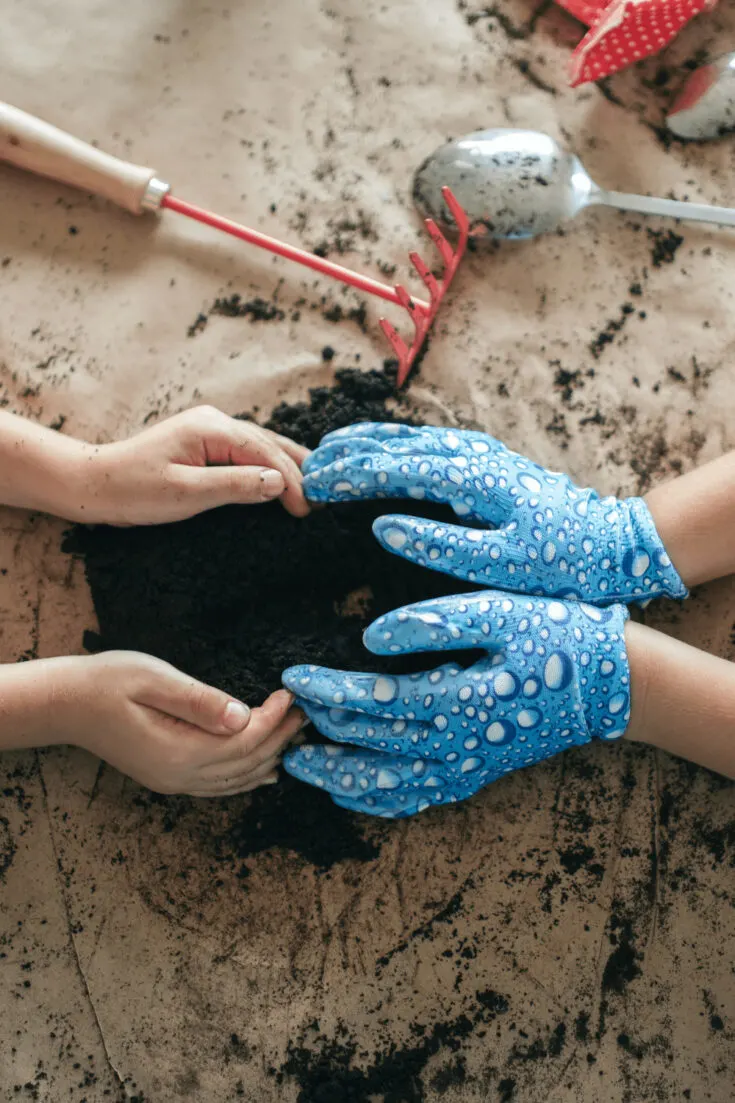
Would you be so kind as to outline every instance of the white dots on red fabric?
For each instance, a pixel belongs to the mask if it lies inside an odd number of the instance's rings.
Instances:
[[[561,6],[590,28],[574,52],[570,66],[571,84],[575,86],[593,80],[599,80],[646,56],[656,52],[668,44],[689,20],[701,12],[713,10],[716,0],[586,0],[558,0]]]

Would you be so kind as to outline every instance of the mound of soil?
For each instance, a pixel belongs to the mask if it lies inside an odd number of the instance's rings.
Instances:
[[[100,629],[84,636],[88,650],[129,649],[151,653],[255,706],[281,685],[281,672],[293,663],[310,662],[353,670],[402,671],[428,668],[449,657],[377,658],[363,649],[362,631],[376,616],[404,604],[472,587],[385,553],[372,536],[371,524],[378,515],[395,510],[440,518],[449,515],[446,510],[408,503],[364,503],[332,506],[295,520],[277,503],[254,507],[225,507],[178,524],[122,529],[103,526],[77,527],[67,535],[65,550],[83,557]],[[244,800],[242,817],[230,839],[217,841],[218,856],[244,858],[273,847],[294,851],[322,870],[345,858],[370,861],[377,854],[365,818],[349,816],[311,788],[285,777],[281,785],[263,788]],[[411,420],[406,398],[396,390],[394,368],[377,371],[338,370],[334,386],[312,389],[308,402],[278,405],[266,425],[312,448],[326,432],[361,420]],[[168,799],[171,830],[186,802]]]
[[[90,650],[135,649],[163,658],[192,675],[256,705],[281,684],[281,671],[293,663],[310,662],[351,669],[418,669],[432,665],[425,657],[411,661],[375,658],[363,650],[362,630],[375,616],[409,602],[453,591],[451,579],[402,561],[381,549],[370,532],[374,518],[392,510],[444,516],[444,511],[411,508],[411,503],[366,502],[328,507],[299,520],[288,515],[279,503],[253,507],[225,507],[178,524],[122,529],[104,526],[78,527],[66,538],[66,550],[83,556],[99,623],[99,634],[87,633],[85,643]],[[394,372],[343,370],[332,388],[314,388],[307,403],[278,406],[266,425],[312,448],[325,432],[361,420],[403,420],[386,405],[396,397]],[[468,590],[467,583],[458,583],[453,592]]]

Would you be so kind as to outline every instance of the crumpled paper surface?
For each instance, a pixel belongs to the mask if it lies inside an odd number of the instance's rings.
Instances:
[[[323,871],[284,851],[265,851],[241,870],[218,860],[214,843],[243,812],[242,804],[150,804],[133,784],[73,748],[3,756],[0,814],[1,1097],[85,1100],[310,1102],[320,1075],[348,1095],[334,1068],[352,1067],[351,1089],[381,1073],[408,1101],[482,1103],[492,1099],[584,1103],[680,1097],[728,1099],[733,1081],[732,786],[660,753],[623,746],[585,749],[508,778],[462,806],[398,825],[368,825],[376,856]],[[489,125],[534,126],[572,144],[596,178],[609,187],[729,203],[733,170],[733,144],[665,148],[652,129],[666,86],[653,91],[655,68],[613,77],[614,104],[594,88],[565,88],[570,24],[553,8],[533,18],[523,0],[505,0],[497,10],[455,2],[254,0],[247,4],[82,0],[8,0],[0,43],[0,97],[168,175],[180,195],[312,248],[327,240],[333,257],[377,275],[381,263],[405,273],[410,248],[430,249],[410,202],[411,170],[446,137]],[[634,493],[733,448],[733,235],[713,227],[680,227],[592,210],[559,235],[467,256],[412,391],[428,420],[481,426],[522,452],[608,492]],[[371,303],[367,330],[325,321],[319,301],[356,302],[315,277],[174,217],[136,219],[82,194],[0,167],[0,395],[8,408],[90,439],[109,440],[200,400],[234,412],[303,396],[341,364],[378,365],[386,351]],[[0,642],[3,660],[81,651],[83,630],[95,623],[81,567],[59,551],[64,524],[7,510],[0,517]],[[682,609],[662,604],[645,619],[688,641],[732,659],[735,588],[726,580],[698,591]],[[213,316],[193,338],[188,329],[217,296],[234,293],[279,297],[285,320],[260,324]],[[670,48],[672,66],[733,33],[735,18],[723,5],[708,20],[694,21]],[[337,350],[331,365],[320,358],[326,343]]]

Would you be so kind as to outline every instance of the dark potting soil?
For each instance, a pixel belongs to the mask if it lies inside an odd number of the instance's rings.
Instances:
[[[665,264],[669,264],[674,262],[678,250],[684,242],[683,236],[671,230],[653,230],[647,227],[647,233],[652,244],[651,255],[651,260],[654,267],[658,268]]]
[[[226,297],[216,298],[208,313],[200,312],[192,323],[187,329],[187,334],[190,338],[195,337],[206,328],[210,315],[219,315],[231,318],[249,318],[250,322],[273,321],[282,321],[286,315],[274,302],[270,302],[259,297],[247,301],[242,299],[241,295],[236,293]]]
[[[476,992],[474,998],[460,1013],[451,1019],[409,1024],[407,1041],[398,1044],[394,1039],[370,1053],[364,1039],[357,1039],[344,1024],[339,1024],[334,1037],[319,1033],[319,1021],[312,1022],[302,1037],[289,1042],[286,1060],[280,1069],[270,1069],[278,1085],[289,1079],[297,1081],[300,1089],[296,1103],[369,1103],[379,1099],[383,1103],[427,1103],[426,1069],[430,1060],[441,1053],[445,1064],[431,1076],[432,1099],[453,1087],[464,1084],[467,1078],[464,1057],[458,1053],[462,1045],[476,1030],[485,1028],[509,1011],[510,1001],[503,995],[489,989]],[[377,1039],[374,1035],[370,1040],[374,1044]]]
[[[281,685],[282,670],[295,663],[309,662],[356,670],[399,671],[428,668],[448,659],[423,655],[408,659],[375,658],[363,648],[362,631],[373,618],[402,604],[472,588],[438,573],[419,568],[385,552],[372,537],[371,524],[379,514],[395,510],[446,518],[447,511],[412,508],[411,503],[366,503],[331,506],[300,520],[289,516],[278,502],[256,507],[225,507],[178,524],[122,529],[103,526],[74,528],[67,536],[65,550],[83,557],[99,625],[99,634],[88,632],[84,640],[88,650],[131,649],[153,654],[255,706]],[[265,787],[243,801],[243,813],[228,837],[213,844],[220,858],[243,858],[276,847],[293,851],[322,870],[343,859],[370,860],[377,855],[374,827],[362,817],[353,817],[336,808],[326,796],[285,776],[280,786]],[[395,370],[390,364],[381,371],[338,370],[334,386],[313,389],[307,402],[278,405],[267,426],[313,448],[327,431],[363,420],[410,420],[410,407],[395,387]],[[170,801],[172,830],[181,798]]]
[[[245,302],[239,294],[233,294],[228,297],[216,298],[211,309],[211,313],[233,318],[238,317],[248,317],[253,321],[261,321],[282,320],[285,316],[284,312],[273,303],[258,297]]]

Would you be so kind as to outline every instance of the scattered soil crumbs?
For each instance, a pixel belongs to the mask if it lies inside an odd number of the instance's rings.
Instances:
[[[273,303],[259,297],[243,302],[239,294],[234,294],[228,297],[216,299],[211,309],[211,313],[229,317],[247,317],[253,321],[260,321],[283,320],[285,313]]]
[[[83,556],[99,623],[99,634],[87,633],[84,641],[89,650],[134,649],[161,657],[192,675],[257,706],[281,684],[282,669],[301,661],[347,669],[402,670],[426,668],[426,657],[383,659],[369,655],[362,646],[362,630],[377,616],[407,602],[469,589],[468,585],[408,563],[383,551],[370,533],[373,519],[393,508],[385,503],[357,503],[316,511],[305,520],[294,519],[277,503],[254,507],[226,507],[174,525],[119,529],[102,526],[75,529],[67,536],[65,550]],[[243,814],[226,838],[212,841],[219,859],[244,858],[275,847],[291,850],[322,870],[343,859],[373,860],[380,832],[362,818],[349,816],[311,788],[285,777],[281,785],[258,790],[251,798],[242,798]],[[394,367],[378,371],[338,370],[334,386],[312,389],[308,403],[282,404],[274,410],[267,426],[313,448],[326,432],[360,420],[408,420],[405,401],[396,391]],[[149,797],[140,800],[164,801],[170,813],[168,827],[172,830],[187,800]],[[396,509],[441,517],[447,513],[401,502]]]
[[[593,356],[597,359],[601,356],[603,349],[614,341],[617,334],[622,330],[630,316],[635,313],[635,308],[631,302],[624,302],[621,307],[619,316],[608,321],[604,329],[598,333],[590,344],[590,350]]]
[[[601,989],[603,993],[611,991],[621,995],[629,983],[641,975],[641,970],[638,963],[641,957],[635,947],[635,935],[631,921],[628,917],[621,917],[613,911],[609,923],[609,939],[614,948],[610,953],[602,975]]]
[[[551,360],[548,365],[554,372],[553,385],[560,394],[562,402],[566,405],[570,405],[577,390],[583,388],[585,384],[581,369],[570,370],[564,368],[559,360]],[[590,377],[594,377],[594,370],[590,369],[585,374]]]
[[[0,883],[2,882],[4,875],[11,865],[15,855],[16,847],[10,832],[10,827],[8,819],[4,816],[0,816]]]
[[[684,237],[670,229],[666,231],[647,228],[647,233],[652,243],[651,260],[654,267],[660,267],[664,264],[674,263],[677,251],[684,241]]]
[[[429,1098],[422,1075],[429,1061],[439,1053],[455,1054],[478,1027],[486,1026],[509,1011],[509,1000],[504,996],[491,990],[476,992],[473,1006],[448,1021],[438,1022],[429,1027],[422,1023],[411,1023],[408,1028],[409,1042],[400,1046],[389,1040],[384,1048],[368,1053],[343,1024],[331,1038],[319,1033],[319,1022],[313,1023],[307,1036],[289,1044],[287,1060],[280,1070],[269,1070],[279,1084],[288,1078],[296,1080],[300,1088],[298,1103],[370,1103],[378,1098],[385,1103],[422,1103]],[[432,1075],[431,1086],[439,1094],[466,1081],[465,1065],[461,1056],[454,1056]]]
[[[323,313],[324,319],[335,324],[345,320],[355,322],[362,332],[366,332],[367,326],[367,308],[365,303],[361,303],[358,307],[349,308],[345,308],[339,304],[334,304],[326,307]]]
[[[209,315],[219,315],[232,318],[247,317],[251,322],[262,321],[282,321],[285,317],[285,313],[274,302],[258,297],[251,300],[244,301],[240,294],[235,293],[227,297],[217,298],[210,309],[209,314],[199,313],[194,321],[188,328],[187,333],[188,337],[194,337],[206,327]]]
[[[322,240],[313,249],[314,254],[319,257],[325,258],[334,253],[341,255],[354,251],[359,239],[375,243],[379,240],[370,215],[360,208],[356,217],[345,217],[328,222],[329,237]]]
[[[540,76],[526,59],[516,59],[512,63],[515,68],[523,75],[534,88],[547,93],[553,96],[557,96],[557,90]]]

